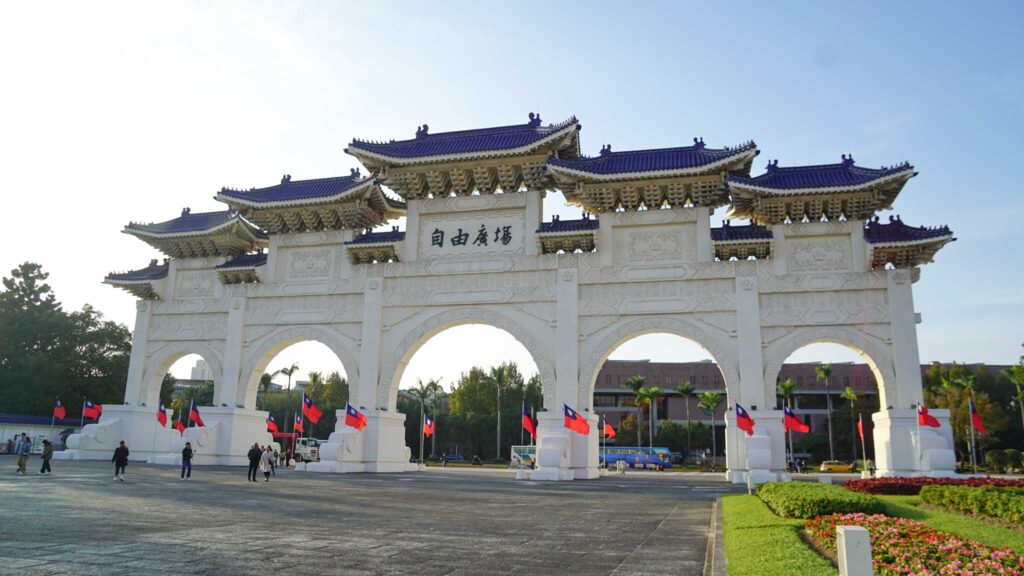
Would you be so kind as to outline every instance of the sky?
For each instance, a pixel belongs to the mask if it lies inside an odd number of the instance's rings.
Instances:
[[[434,2],[146,3],[6,2],[0,24],[0,186],[5,225],[0,230],[0,271],[4,274],[25,260],[42,264],[66,309],[91,304],[115,321],[134,325],[134,297],[100,283],[107,273],[142,267],[159,253],[120,231],[130,221],[160,221],[177,216],[185,205],[198,212],[224,208],[212,198],[222,186],[241,188],[276,184],[286,172],[299,179],[346,174],[359,164],[342,150],[351,139],[408,139],[423,122],[434,132],[526,122],[527,112],[540,112],[546,123],[578,116],[584,153],[595,154],[608,142],[617,150],[685,145],[699,135],[713,148],[755,140],[760,150],[755,175],[772,158],[784,165],[835,163],[846,152],[869,168],[910,160],[920,174],[905,187],[893,210],[911,225],[950,225],[958,238],[925,267],[914,292],[922,361],[1016,362],[1024,336],[1024,205],[1016,170],[1024,141],[1024,3],[900,3],[514,2],[477,4]],[[490,362],[489,350],[505,350],[517,362],[516,341],[491,329],[467,327],[443,333],[420,349],[402,385],[421,377],[457,378],[455,357],[437,357],[443,349]],[[683,362],[702,353],[667,336],[628,343],[615,356]],[[312,345],[299,345],[281,354],[271,368],[298,360],[304,369],[334,370],[339,363]],[[554,193],[545,202],[546,216],[578,214]],[[798,360],[845,360],[826,348],[797,352]]]

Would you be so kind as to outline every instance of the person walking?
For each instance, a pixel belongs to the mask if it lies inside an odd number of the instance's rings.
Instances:
[[[25,475],[27,470],[27,463],[31,450],[32,444],[26,433],[23,433],[16,447],[16,454],[18,455],[18,459],[17,463],[18,469],[17,473],[21,475]]]
[[[50,464],[53,454],[53,445],[49,440],[45,439],[43,441],[43,451],[41,455],[42,461],[42,466],[38,475],[42,475],[48,473],[52,474],[52,470]]]
[[[115,464],[115,475],[114,480],[124,482],[124,473],[128,462],[129,450],[125,442],[123,439],[115,450],[111,461]]]
[[[12,456],[15,452],[15,438],[10,439],[12,440],[8,440],[6,446],[7,446],[6,453],[8,454],[12,454]]]
[[[273,457],[273,452],[271,447],[268,445],[261,458],[261,468],[265,478],[265,482],[269,482],[271,474],[272,461]]]
[[[247,455],[249,462],[248,476],[247,481],[256,482],[256,473],[262,457],[262,452],[256,442],[248,452]]]
[[[191,480],[192,460],[194,453],[190,442],[186,442],[185,446],[182,451],[182,457],[181,480]]]

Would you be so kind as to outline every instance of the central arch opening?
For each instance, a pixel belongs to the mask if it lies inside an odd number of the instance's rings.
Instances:
[[[722,370],[710,352],[695,341],[674,333],[653,332],[631,336],[614,347],[600,367],[593,384],[593,409],[600,419],[599,426],[609,425],[615,437],[602,439],[602,461],[612,467],[621,459],[630,467],[705,466],[724,463],[724,413],[728,405],[726,380]]]
[[[406,443],[417,460],[421,454],[421,434],[423,434],[422,456],[425,462],[439,463],[443,455],[450,465],[473,465],[475,458],[482,464],[506,465],[513,457],[513,446],[529,445],[531,438],[521,427],[523,406],[532,413],[542,408],[543,396],[540,372],[536,361],[528,349],[508,331],[486,324],[463,324],[440,329],[415,347],[400,374],[396,374],[399,384],[395,394],[395,408],[406,415]],[[433,421],[434,433],[428,438],[422,433],[423,414]]]

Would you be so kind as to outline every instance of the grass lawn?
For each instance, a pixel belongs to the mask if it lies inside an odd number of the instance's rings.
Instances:
[[[1018,554],[1024,554],[1024,533],[1012,529],[991,524],[969,516],[943,511],[919,508],[921,501],[919,496],[896,496],[882,495],[877,497],[886,507],[886,514],[920,521],[935,529],[975,540],[993,547],[1008,547]]]
[[[805,521],[777,517],[757,496],[745,495],[725,495],[722,500],[723,512],[723,536],[729,576],[819,576],[832,576],[838,574],[838,570],[806,545],[798,535]]]

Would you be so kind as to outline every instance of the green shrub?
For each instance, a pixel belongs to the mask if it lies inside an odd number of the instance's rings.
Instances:
[[[1021,451],[1016,449],[1011,448],[1004,450],[1007,457],[1008,462],[1008,466],[1012,468],[1021,468],[1022,464]]]
[[[922,502],[938,506],[955,512],[972,514],[999,519],[1015,524],[1024,523],[1024,488],[1004,488],[989,486],[976,487],[956,486],[924,486],[920,494]]]
[[[999,472],[1004,471],[1007,465],[1008,459],[1006,453],[1002,450],[990,450],[986,452],[986,461],[992,471]]]
[[[784,517],[807,519],[822,515],[837,513],[877,513],[883,510],[882,503],[870,496],[853,492],[835,485],[797,482],[765,483],[757,488],[757,496],[763,501],[777,514]]]

